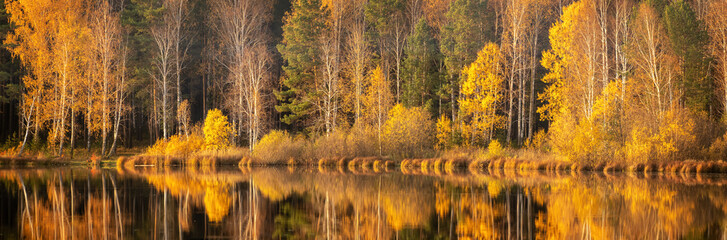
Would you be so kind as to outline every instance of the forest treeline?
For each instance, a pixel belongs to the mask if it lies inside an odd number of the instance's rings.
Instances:
[[[269,147],[300,138],[276,131],[266,140],[265,133],[277,128],[311,139],[330,139],[313,145],[336,144],[335,138],[368,154],[414,156],[426,149],[448,149],[460,146],[486,146],[495,140],[510,146],[525,146],[553,152],[573,161],[599,162],[623,158],[635,162],[692,158],[724,158],[727,150],[724,134],[727,104],[727,0],[557,0],[277,0],[150,0],[6,0],[0,22],[3,33],[2,96],[3,123],[16,131],[8,137],[21,153],[28,144],[63,155],[77,147],[99,148],[101,155],[111,155],[120,144],[145,144],[196,131],[193,122],[204,118],[209,109],[221,109],[231,122],[230,144],[254,149],[258,142]]]

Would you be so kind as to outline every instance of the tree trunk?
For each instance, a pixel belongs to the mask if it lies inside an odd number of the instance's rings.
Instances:
[[[35,107],[36,99],[34,98],[31,103],[30,111],[29,112],[25,120],[26,120],[25,132],[21,146],[19,151],[17,155],[19,157],[21,156],[26,146],[30,128],[30,119],[32,118],[34,109]]]

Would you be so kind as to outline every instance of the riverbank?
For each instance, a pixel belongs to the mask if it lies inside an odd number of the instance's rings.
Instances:
[[[85,156],[77,155],[74,159],[30,157],[0,157],[0,167],[67,166],[98,166],[122,168],[151,167],[213,168],[222,167],[236,167],[249,170],[257,167],[280,166],[292,169],[301,168],[317,168],[320,172],[363,173],[374,173],[399,171],[406,174],[450,174],[466,172],[480,173],[485,172],[510,171],[526,172],[530,171],[555,172],[652,173],[727,173],[727,162],[720,160],[693,160],[646,163],[576,163],[567,161],[553,154],[524,149],[505,149],[493,153],[480,149],[473,149],[439,152],[437,157],[396,159],[387,157],[326,157],[316,160],[291,158],[284,162],[273,162],[257,159],[242,149],[236,149],[227,151],[205,152],[188,156],[168,156],[146,155],[128,149],[122,151],[117,159],[103,160],[93,155]]]
[[[322,158],[317,161],[297,161],[292,159],[285,163],[267,163],[255,159],[249,156],[217,155],[194,156],[187,158],[155,156],[143,156],[121,157],[115,162],[117,167],[131,168],[140,166],[145,167],[181,167],[194,168],[236,166],[249,171],[257,167],[269,167],[273,166],[286,167],[290,169],[303,168],[316,168],[321,172],[360,173],[375,173],[399,171],[405,174],[452,174],[466,172],[480,173],[485,172],[510,171],[525,172],[531,171],[550,172],[565,172],[644,173],[727,173],[727,162],[720,160],[713,161],[703,160],[692,160],[657,163],[635,163],[631,164],[619,163],[606,163],[594,164],[574,163],[560,160],[556,157],[544,155],[539,158],[529,153],[530,158],[518,157],[498,157],[486,159],[454,158],[441,157],[433,158],[418,158],[398,160],[382,157],[328,158]]]

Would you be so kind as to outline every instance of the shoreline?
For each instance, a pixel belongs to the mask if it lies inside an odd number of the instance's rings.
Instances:
[[[258,167],[317,168],[322,172],[329,172],[333,171],[357,173],[370,172],[386,172],[399,171],[405,174],[414,173],[422,173],[449,174],[465,172],[486,172],[509,171],[525,172],[536,171],[546,172],[609,173],[712,173],[727,174],[727,162],[720,160],[690,160],[659,163],[634,163],[630,164],[616,163],[584,164],[553,160],[529,160],[513,158],[499,158],[487,160],[474,160],[462,158],[453,159],[439,158],[419,158],[398,160],[376,157],[334,158],[323,158],[316,161],[297,161],[292,159],[285,163],[263,163],[247,156],[239,158],[235,157],[193,156],[186,158],[178,157],[137,155],[128,157],[124,156],[119,157],[115,160],[107,160],[96,162],[52,158],[44,159],[24,157],[0,157],[0,167],[26,167],[43,166],[47,167],[64,166],[93,166],[130,168],[187,167],[237,167],[249,170]]]

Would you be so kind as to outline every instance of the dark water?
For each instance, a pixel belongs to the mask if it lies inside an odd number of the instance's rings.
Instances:
[[[724,239],[727,235],[727,176],[644,175],[564,174],[529,173],[524,175],[504,172],[478,175],[465,174],[441,176],[427,175],[405,175],[400,173],[360,174],[332,172],[320,173],[318,169],[292,170],[285,168],[263,168],[250,171],[215,169],[176,170],[164,169],[138,169],[132,170],[68,168],[64,169],[0,169],[0,239],[201,239],[523,239]]]

